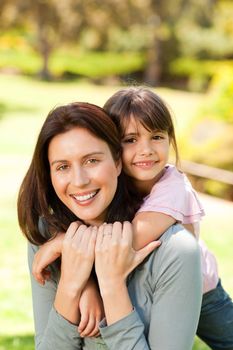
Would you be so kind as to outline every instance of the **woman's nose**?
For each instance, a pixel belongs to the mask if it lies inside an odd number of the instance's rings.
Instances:
[[[82,187],[86,185],[90,182],[90,179],[88,175],[85,170],[85,169],[78,167],[73,168],[72,177],[71,181],[74,186],[78,187]]]

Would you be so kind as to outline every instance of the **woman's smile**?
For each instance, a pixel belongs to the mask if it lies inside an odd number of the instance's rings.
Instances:
[[[82,193],[76,194],[71,194],[70,196],[80,205],[85,206],[90,204],[94,199],[97,194],[98,194],[99,190],[100,189],[92,191],[87,192],[80,194]]]

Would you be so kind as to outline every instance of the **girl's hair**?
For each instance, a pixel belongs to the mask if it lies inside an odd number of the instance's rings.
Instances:
[[[129,123],[132,116],[135,120],[140,122],[147,130],[151,131],[156,130],[166,132],[168,133],[169,139],[175,151],[176,165],[179,161],[179,156],[174,127],[171,114],[165,102],[156,94],[147,88],[141,87],[132,87],[124,89],[118,91],[108,99],[103,108],[112,118],[117,126],[121,131],[121,138],[124,134],[124,131]]]
[[[93,104],[77,102],[55,108],[49,113],[41,129],[35,148],[31,164],[21,185],[18,197],[18,217],[20,228],[31,243],[40,245],[53,236],[59,231],[65,231],[71,222],[78,219],[60,200],[57,196],[52,185],[50,175],[50,168],[48,158],[48,148],[51,141],[56,135],[64,133],[76,127],[84,128],[98,138],[104,141],[108,144],[113,158],[116,162],[120,160],[121,156],[121,151],[120,136],[116,126],[111,119],[103,109]],[[108,222],[131,220],[140,205],[140,200],[131,183],[126,183],[126,177],[122,172],[118,178],[118,185],[116,193],[108,209],[106,220]],[[38,227],[38,223],[41,223],[41,219],[48,225],[50,236],[46,238]]]

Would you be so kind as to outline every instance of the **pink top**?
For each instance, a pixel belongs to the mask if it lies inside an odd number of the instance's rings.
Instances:
[[[174,219],[183,224],[193,224],[196,237],[199,238],[199,225],[201,218],[205,215],[204,210],[199,200],[197,195],[190,182],[184,173],[178,171],[177,168],[171,165],[167,165],[164,174],[161,178],[153,187],[150,194],[144,198],[144,202],[138,212],[153,211],[163,213],[173,217]],[[208,249],[205,245],[203,241],[199,240],[199,244],[201,249],[203,278],[203,294],[215,288],[219,280],[217,264],[215,257]]]

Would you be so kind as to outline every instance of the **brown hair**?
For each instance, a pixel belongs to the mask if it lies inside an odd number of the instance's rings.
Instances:
[[[71,222],[78,219],[60,200],[57,196],[52,185],[50,175],[50,170],[48,158],[48,147],[53,137],[66,132],[77,126],[84,128],[100,139],[106,142],[109,147],[114,160],[117,161],[121,158],[121,153],[120,136],[116,126],[106,112],[101,108],[93,104],[76,102],[63,106],[57,107],[49,113],[41,129],[35,148],[31,164],[21,185],[18,197],[18,220],[21,229],[30,242],[36,244],[41,244],[53,236],[58,231],[65,231]],[[126,176],[122,173],[118,178],[118,185],[116,193],[108,209],[106,220],[108,222],[131,220],[140,204],[140,201],[136,194],[131,184],[126,183]],[[38,228],[38,224],[41,218],[48,225],[50,233],[50,237],[45,237]],[[55,232],[52,236],[51,232]]]
[[[123,137],[125,128],[126,128],[132,116],[135,120],[140,122],[145,128],[152,131],[155,130],[164,131],[168,133],[169,139],[174,149],[176,158],[176,165],[179,161],[179,157],[173,121],[171,114],[165,102],[156,94],[147,88],[141,87],[132,87],[120,90],[119,90],[108,99],[103,107],[107,113],[111,116],[115,123],[121,130],[121,136]]]

